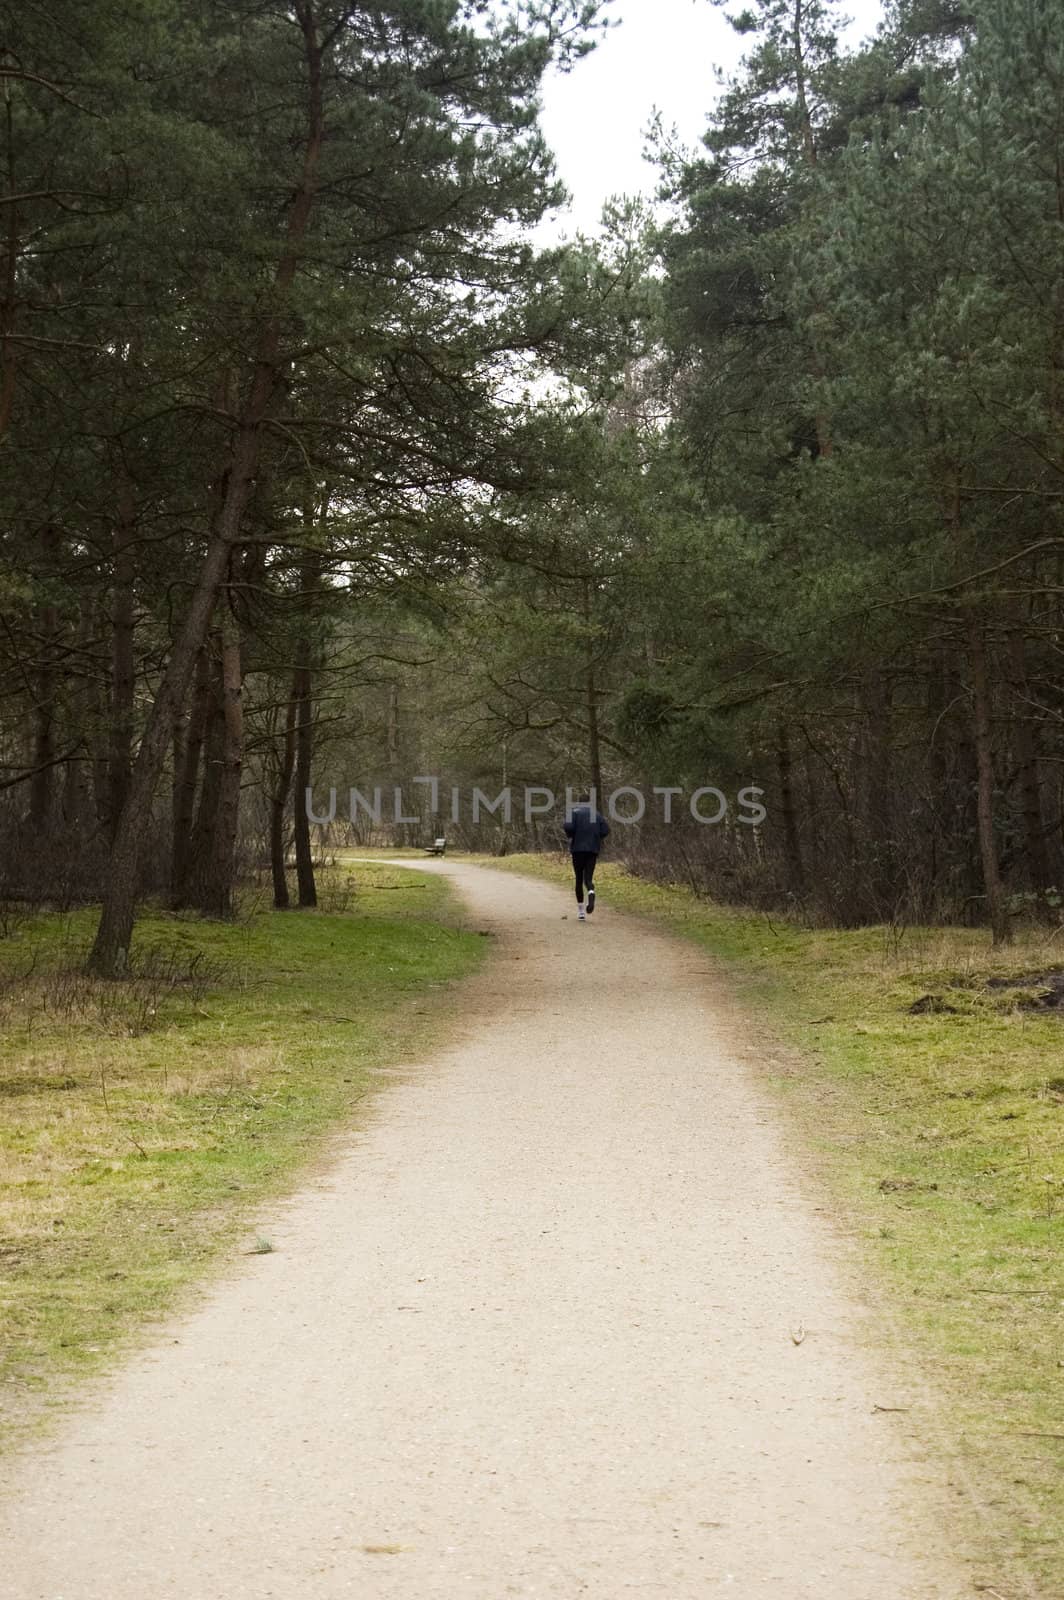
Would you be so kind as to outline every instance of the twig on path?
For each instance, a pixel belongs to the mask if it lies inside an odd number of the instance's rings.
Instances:
[[[886,1406],[874,1403],[872,1409],[872,1413],[907,1413],[911,1408],[906,1407]]]

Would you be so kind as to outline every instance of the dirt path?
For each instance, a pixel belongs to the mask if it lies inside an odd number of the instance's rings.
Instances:
[[[972,1589],[933,1545],[919,1469],[903,1462],[901,1419],[872,1412],[883,1391],[854,1337],[860,1309],[841,1287],[834,1238],[799,1182],[762,1095],[719,1037],[700,956],[602,908],[582,927],[556,887],[446,862],[479,922],[502,935],[495,961],[468,989],[472,1015],[464,1040],[387,1088],[369,1125],[324,1179],[261,1223],[277,1253],[242,1259],[197,1312],[173,1325],[10,1482],[0,1523],[4,1600],[334,1600],[477,1600],[735,1596],[737,1600],[954,1600]]]

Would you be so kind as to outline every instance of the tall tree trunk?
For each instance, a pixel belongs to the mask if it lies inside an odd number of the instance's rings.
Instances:
[[[295,763],[295,734],[298,703],[297,698],[298,685],[294,684],[286,706],[284,735],[281,760],[271,798],[270,825],[270,853],[275,909],[289,909],[290,901],[285,864],[285,822]]]
[[[79,833],[89,807],[85,765],[85,745],[82,740],[64,763],[63,784],[61,800],[61,813],[64,825],[75,833]]]
[[[16,311],[19,304],[20,216],[17,200],[18,185],[15,167],[15,136],[12,86],[10,80],[5,80],[3,91],[6,157],[4,178],[5,196],[4,260],[0,280],[0,414],[0,440],[8,433],[13,413],[16,388],[17,363],[20,347],[14,336],[16,329]]]
[[[91,812],[87,772],[89,745],[87,732],[92,722],[92,682],[87,663],[87,655],[91,642],[94,624],[94,609],[91,603],[80,610],[76,636],[77,677],[68,698],[71,732],[78,734],[78,741],[64,765],[64,777],[61,807],[63,823],[79,837],[76,847],[80,852],[83,846],[81,834]]]
[[[208,915],[227,917],[231,915],[236,861],[241,780],[243,767],[243,719],[241,645],[239,627],[227,603],[224,608],[221,629],[221,714],[220,771],[212,826],[204,897],[199,904]]]
[[[972,605],[967,620],[968,652],[971,678],[973,738],[978,775],[977,804],[978,833],[984,884],[994,945],[1009,943],[1011,934],[994,833],[993,807],[995,784],[992,741],[991,704],[984,633],[980,617]]]
[[[386,730],[386,752],[389,777],[393,780],[398,779],[399,755],[399,691],[397,682],[393,682],[389,685]]]
[[[896,896],[895,874],[896,864],[893,837],[891,720],[891,697],[889,685],[878,675],[865,681],[862,692],[864,719],[864,824],[868,878],[872,894],[874,914],[879,918],[893,913]]]
[[[979,835],[978,799],[979,789],[979,770],[972,729],[970,701],[962,725],[957,731],[953,816],[954,849],[950,857],[950,875],[970,926],[984,921],[982,913],[973,910],[985,887],[980,850],[971,848]]]
[[[975,821],[983,886],[994,946],[1010,942],[1011,933],[994,829],[994,807],[995,781],[992,720],[992,705],[983,617],[975,595],[966,597],[964,624],[968,663],[971,741],[969,747],[975,775]],[[946,484],[946,507],[949,525],[958,556],[964,561],[962,513],[961,472],[955,465]]]
[[[1051,882],[1040,786],[1037,749],[1030,718],[1029,691],[1025,638],[1021,618],[1016,617],[1017,626],[1009,634],[1009,677],[1015,705],[1010,720],[1011,734],[1017,765],[1024,833],[1024,847],[1030,885],[1035,894],[1043,894]]]
[[[109,705],[109,672],[106,662],[100,661],[93,677],[90,691],[91,697],[90,728],[91,756],[90,764],[93,807],[97,828],[100,834],[108,835],[109,795],[108,732],[110,720]]]
[[[823,742],[818,742],[811,733],[807,724],[803,723],[800,729],[811,752],[821,763],[829,774],[838,804],[837,816],[841,826],[844,851],[841,861],[835,863],[841,876],[851,880],[859,870],[859,855],[850,792],[840,764],[840,758],[834,746],[830,729],[823,738]],[[826,847],[824,857],[827,862],[832,859],[832,852]],[[824,824],[831,833],[830,819],[824,818]],[[810,779],[811,793],[819,786]]]
[[[31,780],[29,798],[29,820],[36,829],[46,831],[51,827],[56,809],[56,786],[57,772],[55,740],[57,704],[57,678],[56,663],[59,641],[59,613],[53,600],[46,600],[39,610],[40,636],[40,661],[36,675],[32,720],[33,736],[31,766],[34,774]],[[46,580],[53,575],[56,563],[57,536],[54,528],[47,527],[41,535],[42,567]]]
[[[294,836],[298,895],[298,903],[301,908],[314,908],[317,904],[317,898],[311,846],[310,825],[307,813],[306,796],[312,780],[313,728],[312,674],[310,666],[304,664],[297,669],[294,690],[296,703]]]
[[[134,596],[135,563],[133,539],[135,520],[135,508],[130,485],[124,480],[121,486],[119,514],[113,534],[112,602],[111,611],[111,703],[108,764],[108,824],[113,838],[129,791],[132,769],[134,689],[135,685]]]
[[[946,810],[949,788],[949,772],[945,754],[946,729],[945,724],[950,705],[948,660],[944,652],[935,652],[929,664],[926,692],[926,705],[930,731],[927,760],[927,793],[922,829],[927,875],[932,903],[937,906],[941,901],[945,865],[943,846],[946,834]],[[921,913],[921,920],[930,920],[926,910]]]
[[[187,887],[196,797],[202,753],[210,715],[212,699],[211,665],[207,649],[201,648],[197,657],[193,696],[179,761],[176,765],[172,817],[170,893],[171,905],[176,908],[183,903]]]
[[[207,913],[210,901],[210,880],[214,834],[221,790],[224,754],[224,710],[221,681],[220,645],[217,633],[213,633],[206,650],[209,664],[209,685],[202,759],[203,771],[194,818],[189,836],[187,866],[183,888],[175,903],[178,909],[189,905]]]
[[[794,800],[792,773],[792,758],[788,731],[785,724],[779,723],[777,731],[776,758],[779,787],[785,859],[788,873],[790,890],[804,895],[806,884],[805,872]]]
[[[227,531],[212,538],[178,638],[173,648],[142,737],[125,804],[114,834],[107,891],[87,969],[101,976],[118,976],[126,969],[134,919],[141,840],[146,829],[174,720],[184,705],[197,654],[202,646],[220,582],[225,573],[231,542]],[[243,514],[243,499],[235,490],[236,474],[226,498],[230,514],[223,525],[226,529]]]
[[[47,830],[51,825],[55,807],[55,782],[56,778],[54,676],[50,666],[43,666],[38,675],[36,692],[38,696],[33,715],[32,779],[30,784],[29,807],[29,820],[36,829]]]
[[[175,719],[171,741],[171,851],[168,883],[169,891],[173,893],[175,873],[174,847],[176,826],[181,800],[181,792],[187,745],[191,724],[191,714],[185,711]]]

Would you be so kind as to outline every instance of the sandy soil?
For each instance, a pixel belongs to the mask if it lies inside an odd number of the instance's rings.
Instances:
[[[884,1389],[832,1230],[787,1150],[768,1103],[716,1017],[703,957],[601,907],[585,926],[557,887],[444,862],[482,926],[500,933],[495,959],[466,992],[470,1018],[459,1043],[391,1083],[325,1175],[260,1223],[277,1253],[241,1258],[194,1313],[171,1326],[33,1456],[8,1468],[0,1540],[4,1600],[334,1600],[471,1600],[737,1596],[737,1600],[954,1600],[973,1591],[942,1545],[936,1467],[915,1461],[904,1418],[872,1411]]]

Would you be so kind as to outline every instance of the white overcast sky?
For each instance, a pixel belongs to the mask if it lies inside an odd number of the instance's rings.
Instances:
[[[748,42],[733,32],[724,14],[707,0],[614,0],[608,13],[619,21],[592,53],[565,76],[553,74],[544,88],[542,126],[556,157],[559,173],[572,195],[571,207],[538,230],[542,240],[596,228],[604,201],[614,194],[650,193],[654,187],[654,171],[643,159],[644,133],[656,108],[662,112],[666,126],[677,126],[683,144],[696,145],[704,128],[706,113],[719,91],[714,69],[734,70]],[[844,10],[853,20],[842,36],[851,45],[872,34],[883,12],[879,0],[851,0]]]

